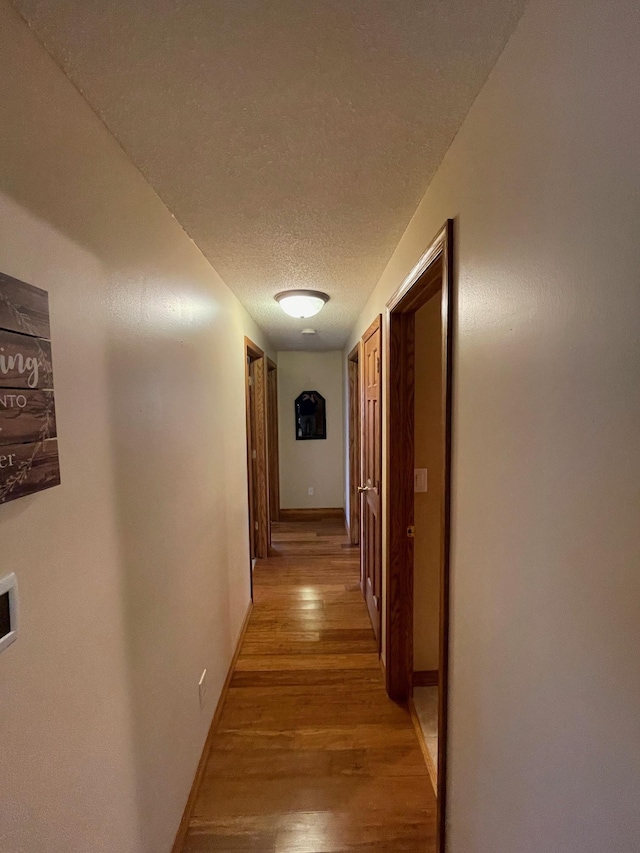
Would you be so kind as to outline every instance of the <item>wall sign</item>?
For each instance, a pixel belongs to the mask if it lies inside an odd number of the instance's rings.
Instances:
[[[49,320],[48,293],[0,272],[0,504],[60,484]]]
[[[295,399],[295,418],[296,440],[319,440],[326,439],[326,399],[316,391],[304,391]]]

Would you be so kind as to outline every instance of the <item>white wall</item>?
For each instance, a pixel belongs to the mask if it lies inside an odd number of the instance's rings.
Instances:
[[[0,3],[0,126],[0,270],[49,290],[62,486],[0,507],[0,573],[17,572],[21,602],[21,630],[19,640],[0,656],[0,850],[11,853],[162,853],[170,850],[249,599],[243,343],[244,333],[268,345],[234,298],[79,95],[4,1]],[[197,681],[206,666],[210,686],[203,712],[199,710]]]
[[[342,353],[338,351],[322,352],[299,352],[278,352],[278,384],[280,491],[282,508],[334,508],[343,506],[344,486],[343,457],[344,453],[343,416]],[[303,390],[316,390],[326,399],[327,440],[297,441],[295,434],[294,401]],[[308,496],[308,487],[314,487],[314,496]]]
[[[454,383],[452,615],[449,843],[450,853],[631,853],[640,849],[640,665],[640,238],[640,15],[636,1],[532,0],[517,30],[471,110],[359,320],[346,349],[347,353],[448,217],[456,218],[455,286],[457,293]]]

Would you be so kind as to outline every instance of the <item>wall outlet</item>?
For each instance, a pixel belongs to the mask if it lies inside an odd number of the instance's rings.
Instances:
[[[310,486],[309,488],[308,486],[308,494],[309,496],[313,496],[314,492],[314,487]]]
[[[200,709],[202,710],[204,706],[204,702],[207,690],[207,685],[206,680],[207,672],[206,667],[203,671],[198,683],[199,699]]]

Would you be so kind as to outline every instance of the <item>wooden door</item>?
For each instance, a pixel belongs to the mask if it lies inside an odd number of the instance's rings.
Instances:
[[[381,467],[382,463],[382,428],[381,395],[382,343],[381,317],[378,317],[363,336],[361,373],[362,383],[362,480],[360,488],[361,496],[361,552],[363,592],[376,638],[380,648],[381,636],[382,557]]]
[[[247,363],[246,378],[247,429],[249,508],[249,518],[251,553],[252,558],[263,558],[268,557],[271,539],[270,534],[267,459],[266,359],[263,352],[245,337],[245,344]]]

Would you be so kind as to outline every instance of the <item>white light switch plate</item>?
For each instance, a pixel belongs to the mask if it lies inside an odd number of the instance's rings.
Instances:
[[[414,471],[414,493],[423,493],[427,492],[427,468],[415,468]]]

